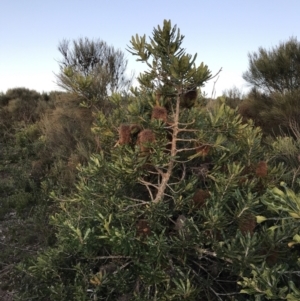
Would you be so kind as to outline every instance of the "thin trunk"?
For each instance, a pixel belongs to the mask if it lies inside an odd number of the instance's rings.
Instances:
[[[162,180],[158,189],[157,194],[153,202],[156,203],[160,202],[163,199],[166,188],[172,173],[174,167],[175,161],[175,157],[177,153],[177,147],[176,142],[177,144],[177,138],[179,131],[179,122],[180,102],[180,95],[177,95],[176,107],[174,119],[172,138],[171,145],[171,152],[170,150],[171,158],[168,167],[167,172],[163,173],[162,176]]]

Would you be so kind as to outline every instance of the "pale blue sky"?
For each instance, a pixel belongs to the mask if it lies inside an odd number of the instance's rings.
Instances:
[[[137,75],[146,66],[134,60],[137,58],[126,52],[126,46],[130,44],[131,36],[137,34],[150,36],[154,26],[162,25],[164,19],[171,19],[172,24],[177,24],[185,38],[183,46],[189,54],[198,53],[198,63],[204,61],[215,74],[222,66],[223,70],[216,84],[216,96],[220,95],[223,90],[236,86],[246,91],[248,87],[242,78],[242,73],[248,69],[248,52],[256,51],[260,47],[269,48],[277,45],[281,41],[286,41],[292,36],[300,38],[300,0],[186,0],[182,1],[174,0],[80,0],[0,0],[1,17],[0,22],[0,91],[5,92],[9,88],[24,87],[41,91],[57,90],[54,73],[58,72],[57,60],[61,59],[57,48],[59,41],[66,38],[71,40],[81,37],[100,39],[124,51],[129,61],[128,66],[128,73],[134,69]],[[210,97],[212,90],[213,84],[211,81],[204,89]]]

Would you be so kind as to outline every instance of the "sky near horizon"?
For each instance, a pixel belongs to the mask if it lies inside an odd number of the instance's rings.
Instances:
[[[131,36],[136,34],[141,35],[151,36],[153,28],[163,24],[163,19],[172,20],[172,26],[176,24],[185,38],[182,45],[189,54],[198,54],[197,63],[205,62],[214,75],[222,68],[221,72],[217,81],[213,80],[202,89],[211,97],[214,84],[215,92],[213,96],[220,96],[222,92],[235,86],[245,92],[249,89],[247,84],[242,78],[242,74],[248,69],[248,54],[257,51],[259,47],[269,49],[293,37],[300,39],[300,0],[186,0],[182,1],[174,0],[154,0],[150,1],[136,0],[53,0],[49,1],[37,0],[0,0],[1,15],[0,22],[0,92],[6,92],[9,88],[23,87],[42,92],[48,92],[59,89],[55,82],[55,75],[59,70],[57,62],[61,57],[57,49],[58,43],[64,39],[70,40],[87,37],[91,39],[100,39],[115,47],[124,51],[128,60],[128,74],[134,71],[136,75],[145,70],[145,65],[139,62],[126,49],[130,42]]]

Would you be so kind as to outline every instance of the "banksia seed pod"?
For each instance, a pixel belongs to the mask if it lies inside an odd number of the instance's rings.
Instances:
[[[155,140],[155,134],[150,129],[146,129],[142,131],[141,131],[138,136],[138,140],[137,143],[140,147],[141,151],[144,152],[149,151],[148,143],[153,143]]]
[[[137,223],[137,234],[140,236],[149,236],[151,233],[151,231],[148,221],[144,219],[140,219]]]
[[[253,213],[248,212],[244,212],[238,219],[238,227],[242,234],[245,235],[248,231],[252,237],[255,228],[256,226],[256,218]]]
[[[196,88],[194,88],[184,93],[181,103],[181,106],[184,108],[190,108],[194,106],[198,95]]]
[[[196,191],[193,197],[194,206],[197,208],[201,208],[206,205],[206,201],[210,196],[210,194],[208,190],[204,190],[200,189]]]
[[[256,176],[262,178],[266,177],[268,173],[268,169],[267,164],[265,161],[260,161],[257,165],[255,172]]]
[[[131,142],[131,126],[126,124],[122,124],[119,129],[119,145],[123,145],[128,144]]]
[[[165,122],[166,124],[167,120],[167,109],[164,107],[163,107],[156,105],[153,109],[151,119],[161,120]]]

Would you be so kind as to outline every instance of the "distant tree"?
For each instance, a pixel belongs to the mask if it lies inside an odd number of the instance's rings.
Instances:
[[[239,99],[239,100],[243,99],[244,95],[243,93],[238,87],[234,86],[232,88],[224,90],[222,93],[222,96],[232,99]]]
[[[282,93],[289,91],[295,90],[300,88],[300,43],[293,37],[286,42],[279,43],[280,45],[269,50],[260,47],[258,51],[248,55],[249,59],[249,69],[243,74],[243,78],[251,85],[267,93],[277,92]]]
[[[217,98],[224,101],[226,105],[230,106],[230,107],[235,109],[241,103],[244,96],[243,92],[240,90],[235,86],[234,86],[231,88],[223,91],[222,96]]]
[[[129,88],[131,81],[125,74],[127,63],[124,54],[121,50],[116,50],[113,46],[108,46],[106,42],[99,40],[91,40],[87,38],[81,38],[77,40],[73,40],[71,46],[69,40],[64,40],[59,43],[58,49],[62,56],[62,60],[59,63],[60,71],[57,77],[57,84],[61,87],[70,92],[74,92],[78,95],[81,96],[90,104],[104,105],[103,103],[107,96],[115,92],[120,92]]]
[[[244,100],[239,103],[239,112],[243,117],[245,119],[252,119],[258,127],[259,125],[265,134],[274,136],[283,135],[293,135],[294,130],[292,129],[296,126],[299,127],[300,125],[299,119],[300,115],[300,107],[299,105],[300,101],[299,90],[288,91],[283,94],[275,91],[273,94],[263,93],[256,89],[253,89]]]

